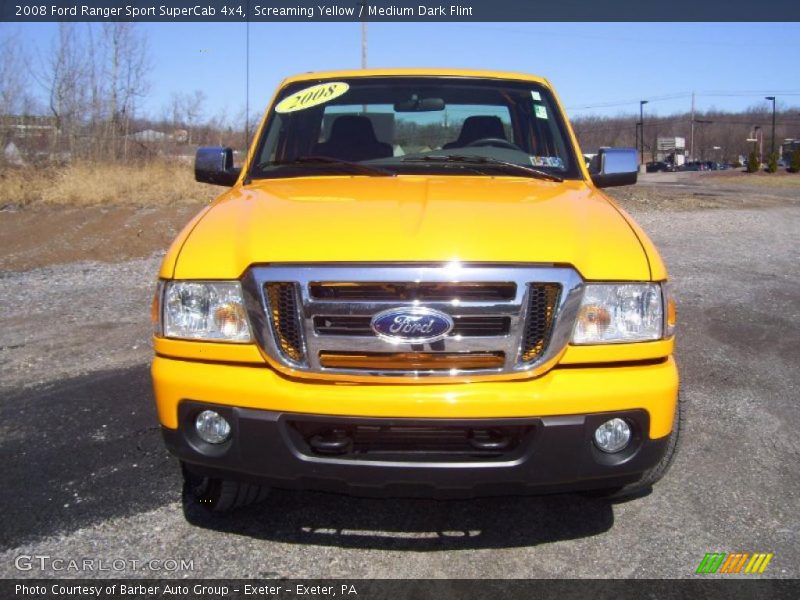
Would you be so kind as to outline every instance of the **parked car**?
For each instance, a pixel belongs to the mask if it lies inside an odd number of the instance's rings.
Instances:
[[[646,165],[646,172],[650,173],[657,172],[671,172],[675,170],[672,164],[667,162],[661,161],[656,161],[654,162],[648,162]]]
[[[396,69],[306,73],[282,82],[241,168],[234,168],[230,147],[199,148],[194,169],[197,181],[230,187],[179,234],[163,260],[153,305],[155,358],[152,367],[157,412],[166,446],[183,463],[185,502],[219,513],[263,498],[270,486],[390,496],[467,496],[585,490],[617,497],[639,493],[663,477],[676,451],[680,422],[677,367],[673,358],[675,311],[664,264],[648,235],[601,188],[636,183],[639,157],[633,148],[601,148],[588,170],[564,111],[546,79],[528,75],[466,70]],[[447,109],[464,117],[457,136],[433,113]]]

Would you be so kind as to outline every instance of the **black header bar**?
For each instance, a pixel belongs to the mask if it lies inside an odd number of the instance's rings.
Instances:
[[[100,579],[21,579],[0,581],[0,596],[5,600],[17,599],[44,600],[88,600],[96,597],[105,600],[133,599],[172,600],[483,600],[491,599],[584,600],[588,598],[599,600],[621,600],[646,598],[656,600],[686,599],[721,600],[796,600],[800,588],[798,580],[743,579],[739,578],[721,579],[698,576],[693,579],[671,580],[435,580],[371,580],[349,579],[314,580],[253,580],[191,579],[160,580]]]
[[[340,22],[368,21],[373,22],[755,22],[773,22],[800,21],[800,0],[703,0],[672,0],[665,2],[629,0],[362,0],[246,0],[4,0],[0,5],[0,22],[55,22],[60,21],[93,22],[116,21],[147,22]]]

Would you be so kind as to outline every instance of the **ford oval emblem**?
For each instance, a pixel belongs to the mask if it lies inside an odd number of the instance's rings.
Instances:
[[[450,316],[437,310],[419,307],[389,309],[376,314],[371,321],[372,330],[381,338],[392,343],[429,343],[444,339],[453,328],[454,322]]]

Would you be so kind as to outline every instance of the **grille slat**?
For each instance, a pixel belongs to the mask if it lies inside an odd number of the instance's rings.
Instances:
[[[323,367],[328,367],[346,369],[368,369],[385,371],[444,370],[449,370],[453,369],[465,371],[479,369],[497,369],[503,366],[505,357],[502,352],[467,352],[459,353],[437,352],[382,352],[376,353],[354,352],[320,352],[320,362]]]
[[[318,335],[337,336],[352,335],[370,337],[375,335],[371,327],[371,317],[365,316],[328,315],[314,317],[314,329]],[[510,327],[510,317],[454,317],[454,327],[450,334],[452,336],[478,337],[499,336],[508,335]]]
[[[514,300],[516,293],[516,283],[469,283],[381,282],[338,283],[334,282],[314,282],[309,285],[311,298],[319,299],[360,301],[449,301],[455,299],[474,302],[483,301]]]

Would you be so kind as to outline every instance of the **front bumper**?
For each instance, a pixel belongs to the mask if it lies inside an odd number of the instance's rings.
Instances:
[[[642,434],[649,426],[647,412],[639,410],[528,419],[381,419],[332,417],[236,408],[188,401],[181,404],[179,430],[162,429],[168,449],[194,473],[265,483],[278,487],[321,490],[371,496],[467,497],[515,493],[547,493],[613,487],[635,481],[643,471],[655,465],[666,452],[667,438],[653,440]],[[315,446],[315,436],[304,432],[336,429],[345,432],[363,428],[373,432],[397,428],[410,432],[416,432],[435,425],[437,432],[474,431],[502,428],[523,432],[516,444],[504,451],[479,453],[467,456],[440,448],[430,454],[394,451],[322,453]],[[592,443],[593,432],[602,422],[613,417],[624,418],[633,425],[634,437],[628,448],[615,455],[603,454]],[[230,421],[233,433],[231,440],[220,447],[207,444],[194,435],[192,424],[197,413],[208,408],[216,409]]]
[[[524,381],[397,385],[320,383],[288,379],[265,367],[208,363],[156,357],[152,369],[158,411],[166,444],[193,472],[267,483],[280,487],[315,489],[370,495],[476,496],[510,493],[540,493],[611,487],[634,481],[663,457],[673,420],[678,388],[677,371],[672,357],[653,363],[557,368],[538,378]],[[324,455],[312,449],[304,432],[319,426],[330,429],[433,427],[481,431],[499,427],[523,432],[514,447],[494,456],[462,457],[423,455],[417,457],[370,454]],[[635,438],[630,448],[615,456],[597,451],[591,439],[595,428],[604,421],[617,416],[628,419],[634,426]],[[194,437],[191,424],[197,413],[208,406],[227,416],[233,427],[233,439],[221,447],[211,447]]]
[[[643,409],[650,415],[650,438],[664,437],[671,431],[678,389],[678,373],[672,357],[652,362],[583,366],[574,364],[560,366],[537,378],[515,381],[455,381],[445,384],[414,383],[410,384],[384,384],[376,380],[368,383],[352,383],[293,379],[279,374],[265,365],[228,364],[195,360],[184,360],[157,356],[151,365],[157,409],[161,424],[170,429],[178,428],[178,406],[186,399],[259,410],[326,415],[409,418],[496,418],[555,416],[636,409]]]

